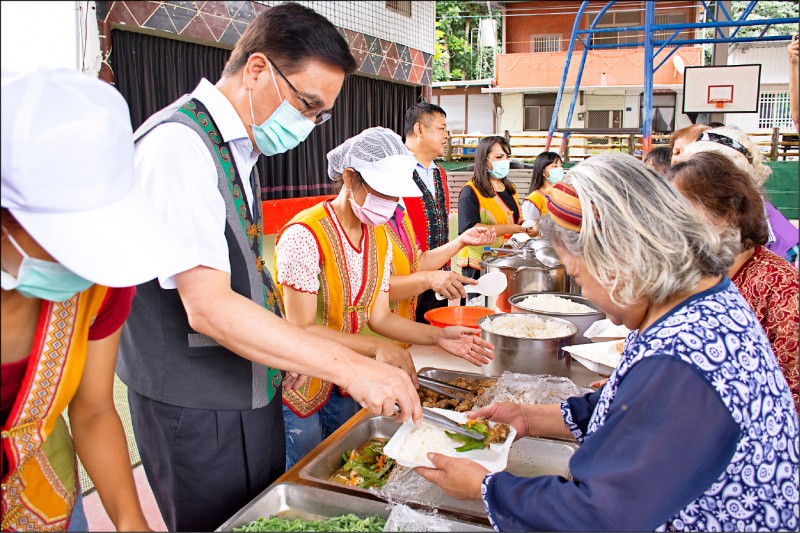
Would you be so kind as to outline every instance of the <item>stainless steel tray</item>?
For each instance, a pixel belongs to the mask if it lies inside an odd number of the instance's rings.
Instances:
[[[333,442],[325,450],[306,465],[299,473],[300,478],[326,484],[335,487],[363,493],[375,494],[374,491],[357,487],[352,487],[329,480],[330,478],[343,463],[341,457],[346,450],[351,450],[359,447],[371,438],[390,437],[399,429],[400,425],[391,417],[367,415],[340,439]]]
[[[443,381],[450,381],[459,378],[464,378],[468,380],[479,380],[492,379],[491,377],[487,377],[480,373],[475,373],[460,371],[448,370],[431,367],[423,367],[416,374]]]
[[[388,518],[392,509],[391,504],[342,493],[334,492],[315,487],[290,483],[280,483],[269,487],[241,510],[219,527],[216,531],[230,531],[258,518],[278,515],[288,518],[299,518],[307,520],[327,518],[352,513],[362,517],[377,515],[384,519]],[[452,531],[492,531],[491,529],[453,520],[440,516],[439,518],[453,525]]]
[[[347,486],[329,479],[341,465],[341,456],[345,451],[358,447],[371,438],[378,437],[391,437],[400,426],[390,417],[367,416],[342,437],[333,441],[316,457],[309,462],[299,473],[300,478],[353,494],[369,494],[383,499],[410,504],[416,508],[435,509],[468,521],[477,518],[480,522],[489,524],[482,501],[465,501],[449,497],[438,487],[419,478],[413,471],[398,467],[382,491]],[[525,437],[512,445],[506,470],[515,475],[530,477],[555,474],[570,478],[568,462],[577,448],[575,444],[553,440]],[[399,479],[408,479],[421,487],[421,492],[398,494],[387,489],[393,485],[394,476],[403,476]]]
[[[335,493],[314,487],[289,483],[280,483],[269,487],[227,521],[215,531],[230,531],[234,528],[259,518],[279,515],[288,518],[316,519],[325,518],[351,513],[364,517],[371,515],[377,515],[387,519],[391,509],[390,505],[382,502],[361,498],[352,495]]]

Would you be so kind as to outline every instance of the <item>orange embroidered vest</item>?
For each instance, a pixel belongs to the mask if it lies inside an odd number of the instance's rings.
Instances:
[[[2,530],[55,531],[66,531],[77,494],[77,465],[69,431],[61,415],[72,399],[79,385],[86,359],[89,327],[94,320],[108,291],[106,287],[95,285],[62,303],[43,301],[44,324],[36,333],[30,362],[14,406],[2,430],[2,445],[9,462],[9,472],[2,482]]]
[[[539,212],[541,217],[548,214],[547,204],[547,200],[545,196],[539,190],[536,190],[526,197],[526,199],[532,202]]]
[[[407,250],[401,238],[389,223],[384,226],[389,237],[393,248],[391,270],[390,275],[395,276],[408,275],[419,271],[420,258],[422,253],[416,242],[415,233],[408,215],[402,217],[401,224],[412,250]],[[391,310],[401,316],[414,321],[416,316],[417,295],[415,297],[390,304]]]
[[[312,232],[316,240],[320,256],[320,288],[317,297],[317,323],[342,332],[358,334],[368,321],[380,290],[380,283],[383,277],[388,243],[385,226],[370,228],[365,226],[362,253],[364,257],[364,267],[361,286],[356,295],[351,292],[343,245],[334,220],[330,202],[323,202],[301,212],[288,222],[276,239],[276,245],[283,232],[290,224],[301,223]],[[330,395],[333,384],[313,377],[297,391],[283,391],[283,403],[297,415],[306,418],[324,406]],[[278,289],[283,299],[283,285],[278,283]]]
[[[473,180],[469,180],[464,186],[472,188],[479,202],[479,217],[481,223],[487,225],[510,224],[515,223],[513,216],[513,210],[505,204],[497,193],[494,197],[488,198],[482,195],[474,184]],[[461,249],[457,256],[457,265],[462,268],[468,266],[476,269],[480,269],[480,263],[484,246],[469,246]],[[491,243],[491,247],[496,248],[500,247],[503,242],[503,235],[498,235],[496,239]],[[518,197],[517,192],[513,196],[516,204],[518,212],[520,212]]]

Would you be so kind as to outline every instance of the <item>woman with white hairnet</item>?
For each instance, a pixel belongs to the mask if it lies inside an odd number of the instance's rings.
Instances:
[[[136,284],[148,281],[183,252],[172,232],[134,183],[134,147],[128,107],[120,94],[108,84],[76,71],[39,69],[27,73],[2,73],[2,209],[0,213],[0,251],[2,290],[2,398],[0,405],[2,432],[2,531],[62,531],[74,525],[76,499],[80,498],[75,451],[80,458],[117,531],[141,531],[150,529],[141,509],[132,473],[125,434],[113,398],[114,371],[122,327],[129,314]],[[61,415],[69,413],[69,429]]]
[[[688,160],[695,154],[705,151],[713,151],[726,156],[741,168],[748,172],[756,187],[763,193],[763,187],[772,171],[763,161],[763,156],[758,147],[744,132],[734,127],[720,127],[701,132],[694,142],[685,146],[683,152],[673,159],[673,164]],[[765,248],[794,264],[798,257],[798,230],[785,216],[768,201],[764,199],[764,207],[767,217],[769,237]]]
[[[333,339],[360,353],[406,370],[416,380],[415,367],[408,352],[394,343],[378,337],[358,334],[366,324],[377,334],[402,342],[423,345],[435,345],[478,366],[488,363],[493,346],[464,327],[439,328],[415,322],[390,312],[388,291],[393,251],[384,225],[395,212],[400,197],[420,196],[420,191],[411,178],[416,161],[407,151],[399,136],[386,128],[377,127],[365,130],[328,153],[328,176],[343,183],[338,196],[299,213],[281,230],[276,241],[275,270],[279,290],[282,294],[287,320],[317,334]],[[286,426],[287,469],[358,411],[358,404],[331,384],[312,377],[296,390],[284,390],[284,418]]]

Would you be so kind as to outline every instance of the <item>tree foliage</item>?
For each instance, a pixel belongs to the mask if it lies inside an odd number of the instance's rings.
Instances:
[[[748,16],[746,20],[753,20],[787,18],[797,18],[799,12],[797,3],[793,1],[758,1]],[[735,37],[752,37],[765,36],[790,35],[799,29],[797,24],[780,24],[766,27],[762,25],[741,27]],[[731,15],[734,20],[740,19],[743,13],[750,3],[750,0],[732,0],[731,5]],[[706,44],[704,48],[704,65],[712,65],[712,45]],[[713,29],[705,29],[703,33],[707,37],[711,37],[715,34]],[[733,32],[734,28],[730,28],[729,33]]]
[[[746,20],[772,19],[783,18],[797,18],[799,12],[797,2],[791,1],[758,1],[752,11]],[[764,34],[765,36],[790,35],[798,30],[798,24],[780,24],[769,27]],[[742,27],[736,37],[759,36],[765,27],[762,26],[753,26],[749,27]],[[748,1],[731,1],[731,7],[732,15],[735,19],[739,18],[750,2]]]
[[[490,17],[486,3],[448,0],[436,0],[436,52],[433,58],[433,81],[440,81],[480,79],[494,76],[494,53],[500,53],[501,49],[499,45],[495,48],[481,48],[478,42],[478,29],[481,18]],[[498,44],[500,39],[501,12],[493,10],[492,17],[497,20],[498,32]]]

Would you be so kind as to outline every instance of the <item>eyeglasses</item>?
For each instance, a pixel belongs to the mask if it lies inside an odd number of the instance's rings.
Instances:
[[[729,147],[737,151],[745,156],[752,166],[753,158],[748,149],[732,138],[711,132],[703,132],[695,141],[709,141]]]
[[[308,110],[316,108],[308,102],[293,85],[283,73],[278,68],[272,60],[268,58],[268,60],[277,73],[284,79],[297,98],[299,99]],[[329,110],[321,110],[316,113],[314,120],[316,125],[322,124],[331,118],[332,114]]]

